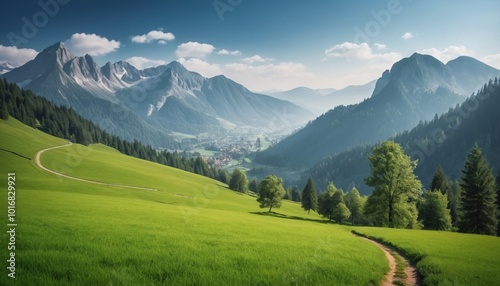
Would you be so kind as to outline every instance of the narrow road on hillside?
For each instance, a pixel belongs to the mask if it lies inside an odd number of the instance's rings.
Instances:
[[[41,156],[44,152],[56,149],[67,147],[71,145],[72,145],[71,141],[70,143],[64,145],[47,148],[42,150],[37,153],[35,157],[35,161],[36,165],[45,171],[56,175],[65,178],[83,182],[100,185],[115,187],[134,189],[140,190],[157,191],[159,191],[157,189],[144,187],[140,187],[125,185],[95,181],[81,178],[79,178],[67,175],[51,170],[42,165],[41,160],[40,161]]]
[[[421,284],[418,278],[418,272],[414,266],[412,266],[406,258],[400,255],[394,250],[374,240],[355,234],[365,240],[369,241],[378,247],[383,251],[389,262],[390,269],[384,278],[382,282],[383,286],[399,285],[412,286]],[[404,264],[404,275],[398,274],[397,272],[398,262]]]

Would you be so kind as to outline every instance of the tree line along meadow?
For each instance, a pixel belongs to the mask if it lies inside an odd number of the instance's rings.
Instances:
[[[100,143],[116,149],[124,154],[188,171],[218,180],[229,185],[232,190],[256,196],[262,208],[279,208],[283,199],[301,202],[304,210],[316,212],[333,222],[357,225],[370,225],[400,228],[417,228],[466,232],[493,235],[499,235],[498,218],[500,201],[500,174],[495,181],[492,171],[477,145],[471,150],[463,170],[463,175],[460,181],[449,181],[441,168],[437,168],[429,191],[422,191],[422,185],[414,174],[416,164],[403,151],[400,145],[392,141],[388,141],[373,149],[369,159],[371,167],[371,174],[364,182],[374,190],[370,196],[361,196],[358,190],[354,187],[346,194],[331,182],[319,195],[310,176],[302,192],[297,186],[284,189],[282,179],[275,176],[267,176],[259,183],[255,178],[249,181],[243,170],[235,169],[231,175],[224,169],[218,169],[206,163],[201,157],[189,158],[176,152],[158,151],[137,141],[129,142],[106,132],[68,107],[57,106],[45,99],[4,80],[0,80],[0,119],[7,119],[10,115],[27,125],[52,135],[85,145]]]
[[[341,224],[348,223],[355,225],[367,225],[396,228],[426,229],[492,235],[500,235],[499,221],[500,211],[500,175],[495,179],[493,172],[477,144],[470,150],[463,168],[460,181],[449,181],[441,167],[436,170],[429,190],[424,190],[420,181],[414,173],[417,163],[405,154],[401,146],[393,141],[386,141],[373,149],[368,159],[370,164],[370,175],[364,182],[374,190],[370,196],[362,196],[354,186],[347,194],[330,182],[326,189],[318,194],[311,176],[301,192],[296,187],[284,189],[282,178],[271,175],[267,176],[259,184],[255,178],[249,182],[244,171],[235,168],[228,183],[231,190],[256,196],[261,208],[267,208],[269,212],[281,206],[282,199],[300,201],[303,209],[308,212],[315,211],[330,221]]]

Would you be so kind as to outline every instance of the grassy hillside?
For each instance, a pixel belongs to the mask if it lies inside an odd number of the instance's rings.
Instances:
[[[370,243],[354,237],[345,227],[326,224],[316,221],[319,217],[302,212],[299,204],[286,202],[281,209],[277,209],[281,216],[262,215],[255,198],[232,192],[219,182],[189,173],[122,155],[112,149],[99,145],[84,146],[76,145],[43,153],[42,160],[43,165],[59,172],[105,182],[151,187],[159,191],[150,191],[98,185],[62,178],[39,169],[33,159],[37,151],[47,147],[67,144],[65,140],[55,138],[25,126],[12,119],[0,122],[0,162],[0,186],[7,186],[6,173],[16,172],[16,216],[18,225],[16,235],[16,280],[8,279],[5,267],[1,269],[0,284],[36,285],[105,284],[152,285],[284,285],[303,284],[368,285],[380,280],[388,268],[382,252]],[[6,241],[7,199],[5,194],[0,197],[1,241]],[[0,254],[3,260],[9,256],[6,247],[2,244]]]
[[[500,238],[491,236],[444,232],[417,230],[393,229],[366,227],[355,227],[355,231],[382,241],[394,246],[408,255],[416,264],[417,269],[424,277],[424,285],[500,285],[500,276],[499,268],[500,262]]]
[[[111,148],[101,145],[82,146],[77,144],[45,152],[41,161],[46,167],[68,175],[108,183],[151,188],[156,190],[141,190],[122,187],[98,185],[59,177],[39,169],[33,159],[38,151],[47,147],[65,145],[67,141],[52,137],[26,126],[11,118],[8,122],[0,120],[0,186],[7,186],[7,173],[16,172],[16,280],[8,278],[6,267],[0,269],[0,285],[250,285],[377,285],[388,269],[384,253],[374,245],[351,234],[349,227],[324,223],[316,214],[307,215],[297,203],[287,202],[273,215],[268,215],[259,208],[255,198],[230,191],[225,185],[205,177],[123,155]],[[500,264],[500,238],[441,232],[398,230],[379,228],[354,228],[359,232],[386,240],[419,260],[417,267],[426,277],[424,281],[430,285],[494,285],[500,283],[497,269]],[[0,197],[0,241],[7,242],[7,197],[5,192]],[[6,245],[0,245],[0,254],[2,261],[9,257]]]

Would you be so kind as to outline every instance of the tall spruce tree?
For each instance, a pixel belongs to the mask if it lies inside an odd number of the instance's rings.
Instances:
[[[316,190],[311,176],[309,176],[308,180],[303,190],[302,195],[302,208],[309,214],[311,210],[316,211],[317,211],[318,207],[318,200]]]
[[[0,94],[0,119],[4,120],[8,120],[9,116],[7,105],[4,98],[5,98],[5,94]]]
[[[433,192],[438,190],[443,194],[448,194],[449,190],[449,185],[448,180],[440,164],[434,175],[432,180],[431,185],[430,191]]]
[[[459,231],[463,232],[481,234],[496,235],[498,226],[497,215],[497,208],[495,184],[495,180],[492,171],[482,153],[482,152],[476,143],[467,157],[462,176],[460,185],[462,189],[460,200],[460,206]]]

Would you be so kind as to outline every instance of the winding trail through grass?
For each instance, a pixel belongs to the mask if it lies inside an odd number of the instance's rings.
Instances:
[[[52,147],[41,150],[37,153],[35,157],[35,161],[36,165],[45,171],[56,175],[62,177],[78,181],[94,184],[107,186],[125,188],[141,190],[155,191],[159,191],[157,189],[153,188],[141,187],[125,185],[95,181],[81,178],[79,178],[67,175],[51,170],[42,165],[40,160],[41,156],[44,152],[56,149],[67,147],[72,145],[71,141],[69,143],[64,145]]]
[[[418,278],[418,272],[415,267],[410,264],[408,260],[403,256],[402,256],[394,250],[376,241],[366,237],[356,234],[354,235],[359,236],[363,239],[369,241],[381,249],[384,253],[388,260],[390,269],[384,278],[382,282],[382,286],[399,285],[412,286],[421,284]],[[404,271],[398,271],[398,269],[402,269],[404,265]]]

